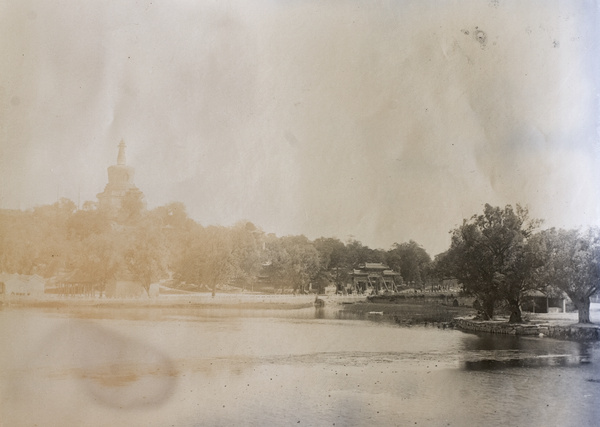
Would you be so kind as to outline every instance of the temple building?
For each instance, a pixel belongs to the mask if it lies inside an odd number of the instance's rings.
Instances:
[[[123,202],[127,199],[139,203],[144,207],[143,194],[135,185],[133,180],[135,171],[133,167],[126,165],[125,143],[122,140],[119,145],[119,149],[117,159],[117,164],[108,167],[108,183],[103,192],[97,195],[99,202],[99,209],[108,211],[111,216],[117,216],[123,206]]]
[[[382,263],[371,263],[367,262],[359,265],[357,269],[354,269],[352,273],[353,285],[357,293],[364,293],[370,289],[374,294],[378,294],[382,292],[398,292],[398,287],[401,282],[401,278],[400,274],[390,269],[390,267]]]

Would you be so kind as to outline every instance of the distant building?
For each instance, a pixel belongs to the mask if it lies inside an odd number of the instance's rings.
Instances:
[[[126,197],[130,197],[140,200],[143,204],[143,193],[134,185],[134,168],[126,165],[125,144],[122,140],[119,145],[117,164],[108,167],[108,182],[103,192],[97,195],[99,202],[99,208],[108,212],[113,217],[117,216],[121,208]]]
[[[382,263],[367,263],[358,265],[358,268],[353,270],[352,275],[353,285],[356,291],[356,292],[363,293],[369,289],[376,294],[386,291],[391,292],[397,292],[400,278],[400,274],[390,269],[390,267]]]
[[[2,273],[0,276],[0,295],[13,296],[23,296],[36,297],[43,296],[45,291],[45,279],[37,275],[30,275],[10,274]]]

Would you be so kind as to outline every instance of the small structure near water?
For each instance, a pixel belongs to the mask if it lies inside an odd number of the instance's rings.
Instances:
[[[566,298],[561,296],[551,297],[538,290],[531,290],[526,292],[521,303],[522,309],[524,311],[533,313],[566,312]]]
[[[27,275],[0,273],[0,295],[5,296],[15,296],[40,297],[44,295],[45,289],[45,279],[35,274],[33,275]]]

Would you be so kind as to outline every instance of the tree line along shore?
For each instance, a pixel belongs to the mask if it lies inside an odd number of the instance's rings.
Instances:
[[[395,291],[420,293],[440,291],[452,286],[463,295],[473,298],[480,319],[493,319],[497,313],[506,313],[511,323],[523,322],[522,303],[530,292],[540,292],[549,297],[568,297],[577,310],[579,323],[590,323],[590,299],[600,288],[600,230],[596,227],[572,230],[542,228],[543,221],[529,217],[527,209],[520,206],[494,207],[486,204],[481,214],[476,214],[451,231],[451,243],[448,249],[432,258],[416,241],[396,243],[388,250],[370,248],[355,240],[342,241],[333,237],[323,237],[311,240],[302,235],[280,237],[264,231],[245,220],[231,226],[203,226],[189,217],[183,203],[171,203],[148,211],[138,203],[124,203],[116,215],[110,214],[91,202],[84,203],[81,210],[69,199],[61,199],[56,203],[27,210],[0,210],[0,272],[7,274],[38,275],[47,279],[46,288],[59,289],[65,282],[85,284],[93,297],[106,296],[107,285],[119,279],[140,283],[148,296],[155,284],[180,292],[252,292],[289,294],[324,293],[326,289],[345,294],[359,290],[350,286],[356,268],[369,262],[383,265],[395,274]],[[373,288],[368,292],[381,293],[385,289]]]

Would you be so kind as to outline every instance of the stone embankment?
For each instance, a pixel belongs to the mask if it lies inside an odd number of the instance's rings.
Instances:
[[[528,324],[511,324],[504,321],[480,321],[464,318],[455,318],[450,324],[458,329],[470,332],[484,332],[488,333],[508,335],[531,336],[546,337],[564,340],[583,341],[600,341],[600,326],[595,324],[581,325],[576,324],[572,325],[554,325],[550,323]]]

